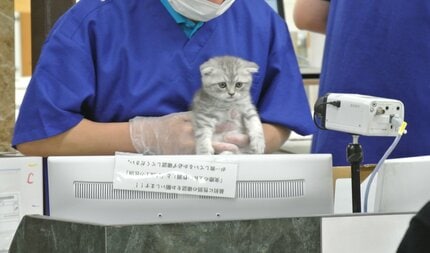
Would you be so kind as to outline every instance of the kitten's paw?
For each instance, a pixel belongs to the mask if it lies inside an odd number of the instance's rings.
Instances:
[[[196,154],[201,155],[213,155],[215,153],[213,147],[211,146],[209,147],[197,147],[196,150]]]
[[[218,154],[221,155],[231,155],[236,154],[234,152],[230,151],[224,151]]]
[[[213,155],[215,154],[211,153],[207,152],[209,153],[197,153],[197,155]]]
[[[250,145],[250,153],[255,154],[263,154],[265,149],[265,145],[264,141],[254,141],[256,142],[251,142]]]

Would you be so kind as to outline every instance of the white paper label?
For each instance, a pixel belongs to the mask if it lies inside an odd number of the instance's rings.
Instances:
[[[12,240],[20,221],[19,196],[19,192],[12,192],[8,193],[0,193],[0,251],[7,250]]]
[[[182,194],[234,198],[235,196],[238,164],[230,163],[207,161],[202,161],[180,158],[170,159],[154,156],[143,156],[115,155],[115,162],[113,185],[114,189],[137,190],[144,191]]]

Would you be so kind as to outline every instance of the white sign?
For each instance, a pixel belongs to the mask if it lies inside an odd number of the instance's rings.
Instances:
[[[11,192],[9,193],[0,193],[0,252],[7,252],[7,251],[15,233],[20,221],[20,214],[19,203],[20,201],[18,192]]]
[[[194,159],[186,159],[180,156],[176,159],[169,159],[158,156],[145,156],[115,155],[115,162],[113,188],[117,189],[134,190],[183,194],[221,197],[234,198],[236,190],[237,171],[238,165],[233,163],[229,163],[209,161],[201,161]]]
[[[7,252],[16,230],[23,216],[27,214],[43,214],[43,188],[42,157],[0,157],[0,252]]]

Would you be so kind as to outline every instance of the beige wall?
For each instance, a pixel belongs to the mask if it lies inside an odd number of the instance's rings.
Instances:
[[[15,47],[20,48],[21,52],[21,56],[20,63],[21,71],[23,76],[31,76],[32,72],[31,44],[31,15],[30,11],[31,7],[31,3],[30,0],[14,0],[14,10],[19,14],[20,36],[20,41],[15,41]]]
[[[12,151],[10,145],[15,119],[15,84],[14,49],[14,0],[0,0],[0,152],[5,152]]]

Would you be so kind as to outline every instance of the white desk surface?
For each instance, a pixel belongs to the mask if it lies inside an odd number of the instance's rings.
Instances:
[[[321,227],[321,233],[322,253],[375,253],[392,253],[396,252],[397,248],[403,237],[409,225],[410,220],[416,214],[408,213],[397,214],[359,214],[355,215],[326,217],[322,218]]]

